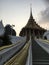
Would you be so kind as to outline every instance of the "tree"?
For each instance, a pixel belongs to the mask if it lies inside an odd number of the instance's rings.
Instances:
[[[5,27],[5,35],[11,35],[16,36],[16,32],[12,27],[10,24],[7,24]]]
[[[12,25],[7,24],[5,27],[5,32],[4,36],[3,41],[4,44],[2,45],[7,45],[12,44],[10,40],[9,35],[11,35],[16,36],[16,32],[15,31],[11,26]]]
[[[47,37],[46,36],[43,38],[47,40]]]

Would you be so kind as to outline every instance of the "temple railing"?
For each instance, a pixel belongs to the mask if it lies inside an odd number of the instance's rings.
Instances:
[[[33,62],[32,57],[32,46],[31,37],[29,42],[30,44],[28,52],[28,57],[27,58],[26,65],[33,65],[32,60]]]
[[[23,38],[25,39],[20,41],[20,42],[9,48],[4,49],[0,51],[0,65],[2,65],[7,61],[16,53],[20,51],[26,43],[24,42],[26,42],[26,38]]]

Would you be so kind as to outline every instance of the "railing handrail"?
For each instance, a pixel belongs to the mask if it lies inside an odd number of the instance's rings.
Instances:
[[[26,65],[33,65],[32,62],[32,48],[31,37],[29,42],[30,44],[30,46],[28,52],[28,57],[27,58]]]

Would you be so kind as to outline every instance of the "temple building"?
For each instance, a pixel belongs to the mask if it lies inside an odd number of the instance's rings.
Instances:
[[[28,21],[25,27],[21,28],[23,29],[21,30],[19,35],[22,36],[27,36],[27,39],[29,39],[31,35],[34,39],[35,37],[38,38],[42,38],[43,35],[46,30],[38,25],[33,17],[32,12],[32,7],[30,11],[30,16]]]

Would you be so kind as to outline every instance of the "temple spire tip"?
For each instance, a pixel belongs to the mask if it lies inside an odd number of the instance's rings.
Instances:
[[[30,4],[30,17],[32,17],[32,4]]]

